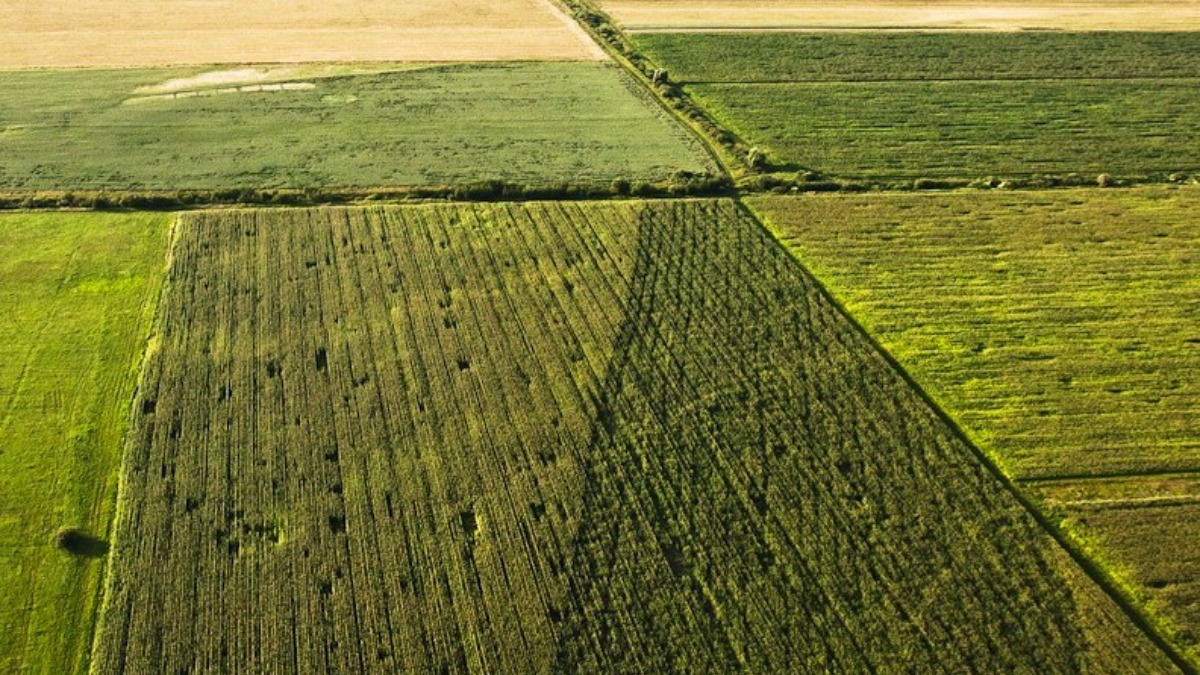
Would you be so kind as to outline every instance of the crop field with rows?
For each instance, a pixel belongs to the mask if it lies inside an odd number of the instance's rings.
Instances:
[[[152,214],[24,213],[0,215],[0,589],[0,673],[64,673],[76,671],[86,662],[104,562],[102,540],[109,526],[133,388],[165,265],[168,217]],[[79,527],[99,540],[81,542],[75,557],[55,548],[53,536],[61,526]]]
[[[1200,171],[1198,95],[1200,33],[1112,33],[1103,35],[1012,33],[975,36],[919,33],[801,34],[638,34],[637,43],[727,129],[765,152],[774,169],[784,171],[805,169],[843,177],[886,181],[931,178],[975,179],[987,176],[1016,178],[1076,174],[1162,180],[1172,174]],[[998,67],[984,54],[1005,54]]]
[[[894,668],[924,672],[1170,672],[1170,663],[1032,517],[1002,480],[936,414],[753,219],[732,201],[460,205],[197,213],[184,217],[138,398],[118,505],[117,532],[93,670],[99,673],[218,672],[471,672],[861,671]]]
[[[216,71],[193,68],[0,72],[0,190],[317,188],[444,185],[496,180],[554,186],[562,182],[607,185],[614,179],[659,180],[676,171],[704,172],[710,164],[702,149],[619,70],[603,63],[539,63],[341,68],[242,68]]]
[[[983,449],[1064,522],[1098,560],[1103,561],[1196,658],[1200,658],[1200,526],[1196,506],[1200,501],[1200,378],[1200,239],[1199,196],[1194,190],[1157,188],[1113,192],[1091,190],[1045,193],[862,196],[827,199],[758,198],[750,201],[780,238]]]

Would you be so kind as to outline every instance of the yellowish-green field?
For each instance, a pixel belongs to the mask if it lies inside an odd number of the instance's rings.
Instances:
[[[1200,191],[1158,188],[1120,191],[1078,190],[1041,193],[974,193],[750,199],[774,232],[968,433],[1076,536],[1098,561],[1113,571],[1194,660],[1200,660],[1200,582],[1200,519],[1196,519],[1200,488],[1200,280]]]
[[[135,381],[162,275],[170,217],[159,215],[58,214],[0,214],[0,495],[0,672],[59,674],[77,671],[88,658],[93,612],[98,602],[103,552]],[[97,539],[87,555],[72,555],[54,547],[53,536],[62,527],[81,527]]]

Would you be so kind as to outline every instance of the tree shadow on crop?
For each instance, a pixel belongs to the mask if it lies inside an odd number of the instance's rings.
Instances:
[[[562,570],[571,592],[566,607],[549,609],[560,636],[555,672],[860,672],[892,667],[913,671],[1009,671],[1074,672],[1083,643],[1073,601],[1035,523],[824,297],[800,267],[732,202],[648,203],[641,215],[637,250],[618,337],[595,404],[596,418],[582,466],[584,490],[578,529]]]

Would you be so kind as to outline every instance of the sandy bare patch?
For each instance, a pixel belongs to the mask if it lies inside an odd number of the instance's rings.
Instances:
[[[159,100],[167,100],[233,94],[291,91],[306,91],[316,89],[317,85],[313,82],[282,82],[280,83],[252,84],[233,87],[227,87],[185,90],[178,90],[167,93],[138,96],[125,100],[123,104],[134,104]]]
[[[397,63],[393,64],[311,64],[280,66],[266,66],[212,70],[185,77],[173,78],[157,84],[140,87],[134,90],[135,94],[149,95],[174,93],[242,85],[272,83],[355,75],[363,75],[414,70],[433,66],[428,64]]]
[[[990,3],[937,0],[924,2],[882,0],[837,4],[812,0],[608,0],[602,3],[605,10],[626,27],[633,30],[698,29],[708,28],[845,29],[1021,30],[1026,29],[1073,30],[1200,30],[1200,0],[1138,2],[1130,0],[1100,0],[1091,2],[1015,1]]]
[[[57,0],[0,0],[0,68],[250,63],[288,64],[321,61],[473,61],[496,60],[592,60],[604,58],[603,52],[548,0],[329,0],[303,3],[292,0],[257,0],[248,4],[227,0],[178,0],[165,9],[163,3],[150,0],[96,0],[84,3],[68,3]]]

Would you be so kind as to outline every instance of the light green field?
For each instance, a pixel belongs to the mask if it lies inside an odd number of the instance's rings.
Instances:
[[[1178,643],[1200,661],[1200,616],[1195,607],[1200,588],[1200,521],[1194,517],[1200,490],[1192,477],[1200,471],[1200,244],[1200,192],[1187,189],[1144,189],[1132,191],[1073,190],[1048,193],[961,193],[945,195],[873,195],[818,198],[763,197],[750,200],[776,234],[969,434],[1065,522],[1173,632]]]
[[[196,69],[33,71],[0,73],[0,189],[213,189],[255,187],[319,188],[436,185],[497,179],[534,185],[605,184],[619,177],[635,180],[663,179],[676,170],[703,172],[709,162],[693,140],[644,94],[636,93],[619,69],[605,64],[544,62],[426,67],[397,66],[397,72],[328,73],[300,71],[264,86],[253,78],[210,78],[192,86],[147,88],[203,72]]]
[[[168,217],[154,215],[59,214],[0,214],[0,498],[0,633],[0,672],[61,674],[77,671],[89,653],[93,611],[98,601],[103,559],[72,556],[54,547],[52,537],[61,526],[81,527],[103,540],[106,536],[136,374],[165,265]]]

